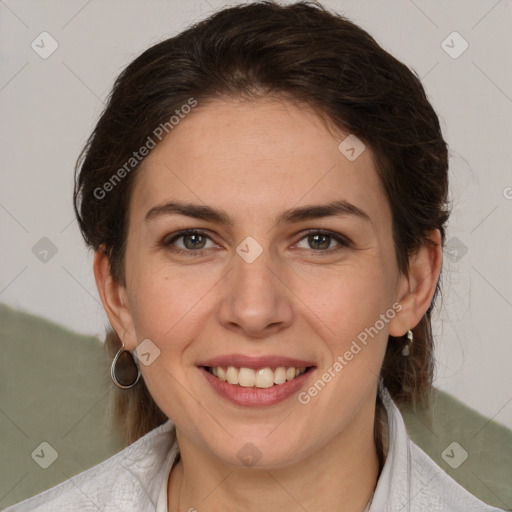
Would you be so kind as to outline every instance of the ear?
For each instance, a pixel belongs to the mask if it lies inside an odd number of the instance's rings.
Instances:
[[[111,267],[108,255],[102,245],[95,253],[93,266],[96,283],[99,294],[109,320],[112,326],[124,344],[126,350],[134,350],[137,346],[134,326],[125,286],[115,281],[112,276],[111,271]]]
[[[402,308],[390,322],[389,335],[396,337],[401,337],[410,329],[414,328],[419,323],[431,304],[442,267],[442,248],[440,231],[436,229],[429,233],[428,237],[429,243],[425,243],[420,249],[409,258],[409,271],[407,275],[401,275],[397,288],[396,301],[401,304]]]

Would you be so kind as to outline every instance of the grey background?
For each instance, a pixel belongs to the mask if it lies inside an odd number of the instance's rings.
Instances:
[[[214,0],[168,1],[30,1],[0,1],[0,141],[1,164],[0,205],[0,302],[40,315],[79,332],[103,337],[106,319],[97,294],[92,273],[92,255],[85,250],[72,210],[73,168],[80,149],[93,128],[116,76],[127,64],[149,46],[172,35],[228,3]],[[451,151],[450,174],[453,212],[448,233],[443,276],[443,310],[435,316],[437,372],[435,385],[451,393],[484,414],[512,428],[512,313],[512,176],[510,168],[512,124],[512,69],[510,65],[512,8],[511,1],[426,1],[414,0],[361,1],[330,1],[322,2],[368,30],[382,46],[418,73],[438,114]],[[45,60],[30,46],[33,42],[50,49],[50,39],[39,35],[46,30],[57,43],[59,48]],[[464,45],[455,31],[470,45],[459,57],[452,58]]]

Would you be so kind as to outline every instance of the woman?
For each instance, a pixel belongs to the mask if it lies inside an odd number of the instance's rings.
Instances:
[[[263,2],[223,10],[175,37],[153,46],[131,63],[116,81],[110,100],[78,162],[75,195],[76,214],[85,240],[95,250],[94,271],[100,296],[113,329],[106,342],[112,357],[112,379],[119,388],[117,422],[131,446],[80,475],[7,510],[122,510],[191,511],[245,510],[370,511],[495,511],[458,485],[409,439],[395,402],[426,404],[432,388],[433,352],[430,314],[439,284],[447,210],[447,149],[437,118],[418,79],[357,26],[319,6],[302,3],[286,6]]]

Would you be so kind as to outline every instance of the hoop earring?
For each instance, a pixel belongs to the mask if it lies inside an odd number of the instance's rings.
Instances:
[[[111,377],[114,384],[121,389],[130,389],[137,383],[141,375],[140,370],[136,361],[131,352],[127,350],[124,350],[124,343],[115,356],[111,366]],[[117,365],[121,360],[121,366]]]
[[[406,335],[408,340],[407,344],[403,347],[402,352],[401,352],[403,356],[408,356],[410,353],[410,348],[413,342],[413,338],[414,338],[412,330],[408,330],[407,334]]]

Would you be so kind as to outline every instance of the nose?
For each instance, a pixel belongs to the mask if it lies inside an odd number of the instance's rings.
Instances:
[[[273,264],[269,249],[264,249],[256,260],[249,262],[237,254],[234,255],[233,267],[225,277],[221,302],[218,312],[219,322],[226,328],[232,330],[245,337],[260,339],[276,333],[290,325],[293,317],[292,300],[293,294],[286,284],[286,279],[282,268],[277,264]]]

